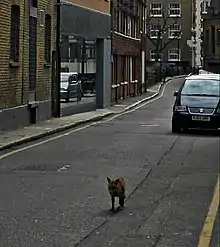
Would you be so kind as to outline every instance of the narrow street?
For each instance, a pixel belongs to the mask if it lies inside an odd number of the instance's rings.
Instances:
[[[71,133],[65,132],[63,136],[34,147],[26,148],[33,143],[25,145],[23,150],[3,158],[0,156],[0,247],[71,247],[75,246],[90,247],[104,247],[108,246],[125,247],[203,247],[198,245],[199,239],[213,195],[219,172],[219,137],[214,135],[193,133],[177,135],[171,133],[171,122],[172,106],[174,101],[173,92],[178,89],[183,79],[175,79],[168,84],[160,97],[129,113],[81,128]],[[117,176],[123,176],[127,186],[127,198],[124,209],[113,213],[109,210],[111,205],[107,189],[107,176],[113,178]],[[219,247],[218,240],[219,229],[216,222],[210,247]]]

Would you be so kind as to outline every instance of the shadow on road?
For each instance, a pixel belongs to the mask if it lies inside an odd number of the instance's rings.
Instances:
[[[204,137],[208,138],[213,137],[218,137],[219,139],[220,135],[220,131],[204,130],[187,130],[189,131],[185,131],[178,134],[178,135],[183,136],[189,136],[193,137],[191,136],[198,137]],[[174,135],[172,132],[170,133]]]

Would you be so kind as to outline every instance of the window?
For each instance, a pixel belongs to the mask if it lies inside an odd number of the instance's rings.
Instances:
[[[181,7],[180,3],[170,3],[169,6],[169,16],[172,17],[180,17],[181,15]]]
[[[45,57],[44,59],[45,63],[49,64],[51,60],[51,16],[48,14],[46,14],[45,17],[45,39],[44,41],[45,49],[44,53]]]
[[[186,80],[186,82],[182,90],[181,94],[186,95],[198,94],[200,95],[204,94],[209,95],[220,96],[219,83],[219,81],[217,80]]]
[[[161,17],[162,15],[162,4],[158,3],[152,3],[150,7],[150,15],[154,17]]]
[[[125,24],[124,17],[124,13],[121,11],[119,11],[119,30],[117,30],[121,33],[124,33],[125,27],[124,29]]]
[[[62,35],[61,38],[60,51],[61,49],[61,62],[69,62],[69,36],[67,35]]]
[[[208,45],[210,37],[209,29],[206,30],[206,34],[205,37],[206,35],[206,40],[205,40],[207,43]]]
[[[86,50],[87,58],[90,59],[95,59],[95,54],[96,56],[95,51],[95,44],[87,44],[86,46]]]
[[[131,19],[128,15],[127,20],[127,33],[130,37],[131,35]]]
[[[70,43],[69,46],[69,52],[70,60],[71,64],[73,62],[75,62],[76,57],[77,59],[76,54],[76,43]]]
[[[131,36],[131,18],[128,16],[126,16],[125,19],[125,34],[129,36]]]
[[[13,62],[19,62],[19,53],[20,35],[20,7],[17,5],[12,5],[11,8],[11,37],[10,56],[10,60]]]
[[[212,0],[203,0],[201,4],[201,10],[202,14],[207,14],[208,10],[209,5],[210,7],[211,1]]]
[[[150,51],[150,61],[155,61],[156,59],[156,50],[152,49]],[[162,53],[158,54],[158,61],[161,61],[161,54]]]
[[[215,34],[216,36],[215,26],[211,26],[211,51],[214,55],[215,53],[216,48],[215,50],[216,47],[215,46],[216,39]]]
[[[169,37],[170,39],[177,38],[181,38],[181,25],[179,24],[173,24],[169,26]]]
[[[180,49],[174,48],[173,48],[169,50],[168,53],[168,60],[171,61],[180,61],[180,56],[181,52]]]
[[[217,44],[220,44],[220,28],[216,30],[217,42]]]
[[[159,38],[159,33],[161,30],[161,25],[156,24],[152,24],[150,27],[150,38],[155,39]]]

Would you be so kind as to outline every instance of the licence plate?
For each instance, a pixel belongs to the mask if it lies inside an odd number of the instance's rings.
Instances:
[[[206,116],[192,116],[192,120],[197,121],[210,121],[210,117]]]

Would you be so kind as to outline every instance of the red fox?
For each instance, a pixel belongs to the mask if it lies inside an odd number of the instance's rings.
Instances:
[[[111,198],[112,207],[112,211],[114,211],[115,201],[115,197],[118,197],[119,199],[119,203],[120,207],[124,207],[125,193],[125,182],[123,178],[121,177],[117,178],[116,180],[112,180],[108,177],[107,176],[108,186],[108,190],[110,194]]]

